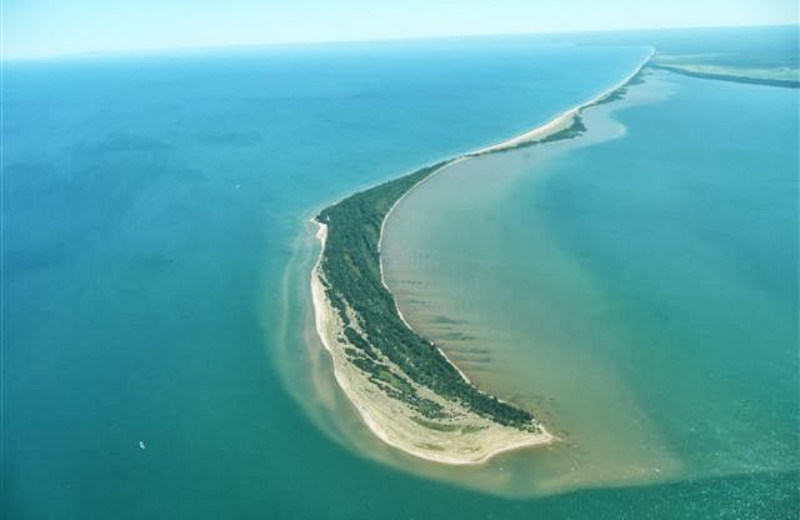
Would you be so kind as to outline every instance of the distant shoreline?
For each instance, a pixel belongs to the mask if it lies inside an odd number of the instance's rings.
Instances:
[[[316,331],[333,361],[335,379],[371,431],[385,443],[412,455],[431,461],[450,464],[480,464],[502,452],[551,443],[555,439],[530,413],[479,390],[439,347],[419,336],[405,319],[385,281],[380,253],[385,223],[401,200],[412,190],[452,165],[477,157],[547,142],[578,137],[584,130],[580,115],[585,108],[618,99],[655,54],[652,48],[647,57],[622,81],[591,99],[558,115],[543,125],[499,143],[475,150],[352,195],[325,209],[312,220],[318,227],[317,237],[321,245],[319,256],[311,274],[311,285]],[[398,354],[394,345],[382,336],[410,337],[415,348]],[[331,223],[337,241],[330,253]],[[362,294],[373,303],[358,301]],[[372,275],[381,287],[372,286]],[[356,244],[343,252],[343,245]]]
[[[691,70],[683,66],[658,64],[650,64],[651,68],[665,70],[674,73],[697,78],[732,82],[750,84],[796,89],[800,88],[800,81],[768,78],[758,78],[749,76]]]

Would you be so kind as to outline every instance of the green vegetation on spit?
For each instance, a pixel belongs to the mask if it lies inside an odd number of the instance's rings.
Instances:
[[[532,414],[480,391],[476,386],[466,381],[435,345],[408,327],[399,315],[394,297],[382,282],[379,253],[379,245],[382,223],[393,205],[416,184],[453,161],[448,160],[353,195],[322,211],[315,219],[327,225],[327,237],[320,264],[321,278],[327,297],[343,323],[345,340],[351,345],[344,350],[352,363],[370,376],[370,380],[391,397],[407,403],[428,419],[447,419],[447,414],[440,404],[420,396],[413,382],[426,387],[446,399],[460,403],[475,413],[504,425],[532,431],[541,429]],[[402,370],[402,375],[397,374],[381,359],[387,359]]]
[[[575,116],[570,126],[552,134],[546,136],[539,140],[525,141],[514,146],[513,149],[524,148],[540,144],[562,140],[571,139],[577,137],[585,132],[586,128],[581,117],[579,116]]]
[[[598,106],[623,99],[627,93],[628,87],[644,83],[647,74],[646,70],[647,66],[644,66],[634,75],[630,79],[626,84],[619,88],[614,90],[586,107]]]

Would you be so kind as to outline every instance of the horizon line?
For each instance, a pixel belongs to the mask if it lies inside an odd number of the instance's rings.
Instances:
[[[579,30],[562,30],[531,32],[485,33],[474,33],[381,38],[313,40],[219,44],[155,47],[139,47],[94,51],[78,51],[59,54],[50,54],[16,57],[6,57],[0,48],[0,62],[5,63],[33,62],[116,57],[131,57],[209,51],[228,51],[282,47],[289,47],[375,43],[388,43],[469,38],[576,35],[686,30],[692,30],[794,27],[800,28],[800,22],[794,24],[788,23],[748,25],[701,25],[611,29]]]

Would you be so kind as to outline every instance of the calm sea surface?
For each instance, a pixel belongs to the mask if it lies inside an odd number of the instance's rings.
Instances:
[[[384,254],[387,279],[409,321],[443,346],[478,383],[537,411],[564,443],[550,450],[530,454],[527,463],[513,468],[546,491],[568,487],[797,470],[797,340],[797,94],[791,90],[698,80],[657,73],[632,90],[625,101],[587,113],[589,135],[584,144],[563,144],[462,163],[442,173],[404,199],[387,225]]]
[[[502,306],[531,323],[557,315],[580,325],[569,348],[586,353],[578,377],[597,359],[600,377],[626,396],[619,410],[641,412],[643,451],[659,447],[642,472],[658,467],[679,479],[648,478],[649,486],[585,490],[538,499],[520,498],[528,487],[527,456],[505,458],[482,473],[456,478],[441,468],[419,466],[370,439],[331,383],[330,371],[308,336],[308,273],[316,252],[305,221],[317,209],[357,189],[534,126],[619,81],[647,52],[643,47],[573,46],[566,42],[507,38],[457,41],[280,48],[223,53],[5,63],[3,102],[3,301],[4,509],[10,518],[549,518],[568,515],[572,518],[684,518],[688,511],[716,509],[748,514],[763,506],[776,511],[792,497],[784,471],[797,470],[791,449],[793,363],[786,314],[796,301],[786,274],[796,247],[784,240],[796,211],[787,200],[796,185],[783,164],[797,136],[788,114],[797,98],[783,91],[668,79],[657,99],[620,114],[628,137],[559,155],[525,176],[527,160],[510,158],[503,181],[510,190],[465,212],[477,227],[465,247],[482,244],[487,258],[517,263],[521,281],[513,295],[482,297],[493,285],[492,267],[471,275],[474,305],[464,316],[446,304],[463,284],[441,276],[435,313],[462,322],[454,331],[497,340],[485,345],[478,378],[500,393],[547,404],[548,421],[578,441],[586,435],[569,399],[512,372],[538,364],[546,332],[503,325],[491,316]],[[680,114],[697,118],[690,129],[716,143],[706,157],[700,143],[688,154],[689,135],[673,141]],[[554,253],[569,261],[533,297],[523,284],[536,282],[535,263],[557,265]],[[557,291],[557,274],[574,285],[560,310],[546,304]],[[455,272],[473,254],[443,241]],[[446,212],[429,210],[431,235],[449,229]],[[509,241],[492,241],[483,211],[489,211]],[[720,88],[737,99],[738,115],[710,106],[723,101]],[[594,304],[580,295],[598,299],[603,320],[585,321]],[[630,211],[636,214],[642,232],[613,225],[616,220],[631,224]],[[556,351],[565,329],[553,326],[548,341]],[[623,206],[613,187],[637,192]],[[413,250],[425,250],[424,237],[408,237]],[[421,280],[432,273],[422,261],[413,275]],[[745,148],[747,159],[719,151],[726,143],[733,152]],[[698,422],[696,438],[684,426],[690,416]],[[684,216],[655,227],[670,210]],[[567,489],[577,481],[567,479],[545,489]],[[663,166],[665,155],[681,175]],[[577,199],[586,211],[568,211]],[[721,289],[686,282],[701,279]],[[538,304],[540,316],[523,308]],[[730,455],[745,446],[739,462]]]

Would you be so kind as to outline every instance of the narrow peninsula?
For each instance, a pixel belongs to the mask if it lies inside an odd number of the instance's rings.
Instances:
[[[411,189],[453,164],[475,157],[580,136],[585,129],[580,114],[587,107],[620,98],[628,84],[637,80],[651,54],[629,76],[616,86],[591,100],[560,115],[541,127],[506,141],[441,162],[350,196],[323,210],[314,218],[322,248],[311,277],[316,329],[323,344],[332,357],[335,379],[372,432],[385,442],[410,454],[433,461],[452,464],[481,463],[498,453],[518,448],[546,444],[555,439],[532,413],[478,389],[435,344],[417,333],[406,321],[384,280],[380,252],[384,223],[394,207]]]
[[[673,54],[657,54],[653,59],[649,66],[655,69],[659,69],[696,78],[797,89],[800,88],[800,72],[795,63],[785,61],[765,60],[737,60],[733,58],[724,56],[700,56]]]

